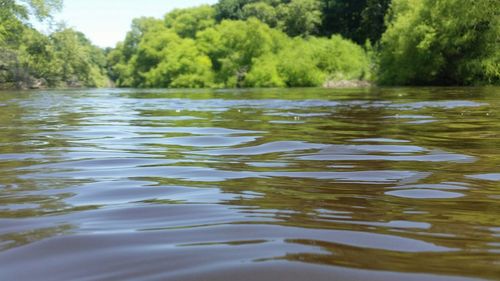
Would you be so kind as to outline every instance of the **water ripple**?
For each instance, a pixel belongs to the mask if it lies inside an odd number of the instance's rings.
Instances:
[[[492,280],[500,276],[497,259],[499,246],[498,191],[500,156],[498,149],[499,116],[493,114],[500,105],[496,88],[438,89],[401,89],[341,90],[322,89],[210,91],[112,89],[2,93],[0,103],[0,280],[223,280],[301,280],[405,280]]]

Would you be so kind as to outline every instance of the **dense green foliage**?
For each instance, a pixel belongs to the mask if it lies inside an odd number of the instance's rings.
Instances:
[[[193,33],[188,32],[198,26],[211,26],[202,13],[197,13],[199,17],[188,15],[181,15],[180,11],[176,11],[177,16],[186,19],[182,25],[173,24],[177,29],[167,27],[169,17],[164,21],[151,18],[143,18],[134,20],[132,31],[127,36],[126,40],[109,54],[109,61],[112,66],[112,76],[116,79],[117,85],[129,87],[212,87],[213,79],[212,66],[209,58],[200,51],[193,38],[181,36],[189,36]]]
[[[328,37],[334,34],[339,34],[360,44],[364,44],[367,39],[374,43],[379,40],[385,29],[385,16],[390,4],[390,0],[275,0],[220,0],[216,7],[217,13],[216,17],[220,21],[224,19],[238,19],[243,20],[254,17],[274,28],[278,28],[292,36],[303,35],[319,35]]]
[[[260,1],[250,0],[220,0],[216,7],[216,16],[219,21],[227,19],[236,20],[246,20],[254,17],[273,28],[277,28],[285,32],[291,36],[306,35],[314,34],[318,33],[321,20],[321,3],[317,0],[293,0],[289,1],[269,0]]]
[[[381,84],[402,85],[464,85],[498,83],[500,79],[498,38],[500,34],[499,19],[500,2],[492,0],[360,0],[221,0],[214,6],[201,6],[196,8],[176,10],[166,15],[164,21],[153,19],[139,19],[134,22],[132,30],[124,41],[109,56],[112,67],[112,74],[118,85],[128,87],[282,87],[319,86],[328,81],[343,80],[371,80]]]
[[[385,22],[384,18],[389,8],[391,0],[322,0],[322,6],[323,20],[320,29],[322,35],[340,34],[345,37],[353,40],[359,44],[364,44],[366,40],[370,40],[373,45],[379,40],[386,28]]]
[[[29,0],[24,1],[0,0],[0,85],[23,88],[47,86],[51,87],[64,86],[82,86],[95,87],[109,85],[109,80],[106,74],[106,56],[102,50],[92,45],[90,41],[86,39],[84,35],[71,29],[61,27],[56,31],[47,36],[32,28],[28,22],[31,15],[42,21],[49,18],[52,12],[60,8],[61,0]]]
[[[119,86],[128,87],[272,87],[295,86],[320,86],[329,79],[363,79],[368,77],[369,67],[368,57],[361,47],[338,36],[328,38],[291,38],[284,31],[290,31],[297,23],[283,30],[272,28],[254,16],[245,20],[239,19],[216,21],[217,9],[209,6],[201,6],[196,8],[176,10],[166,15],[164,21],[151,18],[136,19],[124,42],[109,54],[109,60],[112,67],[112,75]],[[292,1],[286,6],[289,12],[298,14],[301,10]],[[307,31],[296,31],[298,34],[307,35]],[[244,6],[242,12],[248,13]]]
[[[30,18],[49,19],[52,12],[60,8],[61,0],[0,0],[0,85],[8,83],[23,87],[39,84],[50,86],[107,86],[110,78],[119,87],[286,87],[319,86],[332,81],[345,80],[366,80],[388,85],[467,85],[500,83],[500,51],[498,47],[500,35],[500,1],[495,0],[220,0],[217,4],[170,11],[163,19],[147,18],[136,18],[124,41],[106,52],[92,45],[83,34],[67,28],[60,28],[47,36],[29,26]]]
[[[457,85],[468,85],[478,83],[499,83],[500,77],[500,0],[393,0],[390,26],[382,39],[382,49],[380,59],[380,82],[385,84],[408,85],[450,84]]]

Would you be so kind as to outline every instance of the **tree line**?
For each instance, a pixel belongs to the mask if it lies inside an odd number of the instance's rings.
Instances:
[[[292,87],[319,86],[338,81],[369,81],[382,85],[476,85],[500,83],[500,14],[500,1],[494,0],[242,0],[221,0],[216,4],[176,10],[168,13],[161,19],[147,17],[135,19],[125,39],[111,50],[102,50],[92,45],[82,34],[70,29],[61,28],[49,36],[40,34],[26,23],[30,13],[36,17],[45,18],[60,5],[59,0],[27,1],[0,0],[2,20],[0,27],[0,81],[17,80],[27,77],[42,79],[50,85],[104,86],[111,81],[121,87],[166,87],[179,88],[224,87]]]

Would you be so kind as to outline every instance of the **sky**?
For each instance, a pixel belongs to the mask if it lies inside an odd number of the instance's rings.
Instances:
[[[123,40],[126,34],[130,29],[132,19],[143,16],[163,17],[164,14],[176,8],[181,8],[197,6],[203,4],[215,4],[218,0],[64,0],[64,6],[63,10],[55,15],[56,22],[65,21],[66,25],[84,33],[95,45],[102,47],[114,47],[116,43]]]

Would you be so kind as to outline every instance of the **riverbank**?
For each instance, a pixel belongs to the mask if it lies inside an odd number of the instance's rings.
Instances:
[[[337,81],[328,81],[323,84],[323,88],[329,88],[333,89],[338,88],[368,88],[376,86],[375,84],[369,81],[361,80],[341,80]]]
[[[71,89],[88,88],[78,84],[69,84],[64,86],[54,87],[50,87],[41,79],[36,79],[31,82],[27,83],[0,83],[0,91],[23,90],[40,90],[63,89]],[[337,81],[328,81],[324,83],[320,88],[332,89],[367,88],[374,87],[377,85],[374,83],[369,81],[359,80],[339,80]],[[120,88],[110,81],[108,86],[102,88]],[[221,89],[219,88],[205,88],[208,89]],[[252,89],[252,87],[249,87],[245,89]],[[288,87],[289,89],[296,87]],[[284,86],[283,89],[287,89]]]

